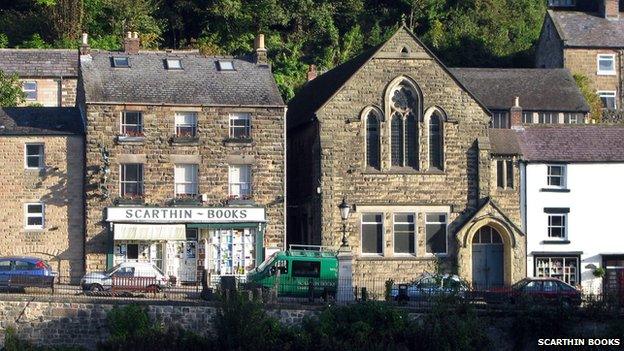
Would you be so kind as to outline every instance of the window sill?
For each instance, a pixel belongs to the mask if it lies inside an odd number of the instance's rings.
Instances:
[[[197,137],[187,137],[173,136],[169,139],[172,144],[187,145],[192,144],[190,145],[196,144],[194,145],[199,144],[199,138]]]
[[[542,244],[552,244],[559,245],[570,244],[570,241],[568,240],[544,240],[543,239]]]
[[[516,193],[516,189],[514,188],[503,188],[497,187],[497,191],[499,192],[508,193]]]
[[[30,176],[41,176],[45,175],[45,168],[25,168],[25,173]]]
[[[422,171],[418,170],[408,167],[394,167],[387,170],[382,171],[371,168],[367,168],[361,173],[364,175],[444,175],[447,174],[443,171],[435,170],[437,171]]]
[[[617,72],[615,71],[599,71],[598,70],[597,75],[602,76],[617,76]]]
[[[145,141],[145,137],[143,136],[129,136],[119,135],[118,137],[117,135],[116,141],[119,143],[142,143]]]
[[[570,192],[570,189],[562,188],[542,188],[538,191],[543,192],[563,192],[567,193]]]
[[[40,233],[45,232],[45,228],[24,228],[23,231],[23,233]]]
[[[419,257],[412,255],[390,256],[377,255],[369,254],[362,254],[355,259],[361,261],[430,261],[436,258],[433,256],[429,256]]]
[[[115,205],[141,205],[145,204],[145,199],[143,198],[130,199],[128,198],[118,198],[114,200]]]
[[[185,197],[177,197],[169,200],[168,202],[170,205],[177,206],[192,205],[190,206],[197,205],[201,205],[202,201],[200,195],[188,195]]]
[[[253,141],[253,139],[251,138],[227,138],[222,142],[225,144],[251,144]]]

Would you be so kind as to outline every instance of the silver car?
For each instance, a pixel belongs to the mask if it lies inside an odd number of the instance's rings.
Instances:
[[[154,278],[154,283],[146,287],[152,290],[159,290],[168,285],[168,280],[159,268],[153,264],[148,262],[124,262],[117,265],[105,272],[95,272],[87,273],[81,280],[81,286],[84,291],[97,291],[110,290],[112,287],[113,277],[137,277]]]
[[[406,284],[393,285],[390,292],[390,296],[394,300],[408,299],[409,300],[425,300],[437,296],[449,296],[453,295],[460,298],[464,298],[468,289],[467,284],[456,275],[445,274],[437,275],[426,273],[413,282]],[[405,295],[400,295],[400,286],[403,285],[405,290]]]

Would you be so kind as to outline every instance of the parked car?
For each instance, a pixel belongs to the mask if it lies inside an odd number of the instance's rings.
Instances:
[[[0,257],[0,287],[5,289],[31,287],[42,287],[54,289],[54,281],[56,274],[52,269],[48,263],[41,259],[34,257],[17,256],[13,257]]]
[[[456,275],[442,274],[444,275],[437,275],[425,273],[412,283],[408,284],[394,284],[391,289],[390,295],[393,300],[425,300],[432,297],[439,296],[449,296],[454,295],[463,298],[468,290],[467,284]]]
[[[84,291],[97,291],[110,290],[114,288],[113,284],[115,280],[121,281],[126,290],[134,290],[157,291],[168,285],[168,280],[159,268],[153,264],[148,262],[124,262],[117,265],[105,272],[95,272],[87,273],[81,280],[81,286]],[[153,278],[153,280],[125,279],[115,279],[113,278]]]
[[[531,278],[525,278],[512,285],[511,288],[498,288],[487,290],[483,294],[485,301],[489,303],[499,303],[503,302],[516,303],[519,299],[526,298],[530,299],[535,303],[544,303],[561,302],[571,306],[577,306],[581,304],[582,298],[580,290],[556,278],[539,278],[533,277]]]

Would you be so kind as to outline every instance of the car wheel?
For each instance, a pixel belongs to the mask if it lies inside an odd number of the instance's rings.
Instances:
[[[91,284],[88,290],[92,292],[96,292],[103,291],[103,287],[99,284]]]
[[[157,285],[150,285],[145,289],[150,293],[157,293],[161,292],[161,288]]]

